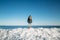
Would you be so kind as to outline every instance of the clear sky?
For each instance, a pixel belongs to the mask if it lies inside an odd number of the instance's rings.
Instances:
[[[31,15],[33,20],[32,23],[32,25],[60,25],[60,0],[0,0],[0,25],[27,25],[28,24],[27,21],[28,16]]]

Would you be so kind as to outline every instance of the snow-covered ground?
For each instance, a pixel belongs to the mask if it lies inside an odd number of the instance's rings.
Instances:
[[[60,40],[60,28],[29,28],[31,29],[25,28],[19,28],[15,29],[0,29],[0,40]]]

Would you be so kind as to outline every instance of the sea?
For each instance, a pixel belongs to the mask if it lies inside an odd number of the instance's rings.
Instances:
[[[30,26],[0,26],[0,29],[10,29],[21,28],[28,28]],[[60,28],[60,26],[31,26],[31,28]]]
[[[31,26],[29,29],[29,26],[0,26],[0,40],[60,40],[60,26]]]

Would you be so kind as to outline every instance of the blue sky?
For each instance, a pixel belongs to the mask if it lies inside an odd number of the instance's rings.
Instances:
[[[58,0],[0,0],[0,25],[28,25],[27,20],[28,16],[31,15],[33,20],[32,25],[60,25],[60,1]]]

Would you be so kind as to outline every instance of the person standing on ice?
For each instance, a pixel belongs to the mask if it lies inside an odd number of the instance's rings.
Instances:
[[[28,22],[29,25],[28,25],[30,29],[32,21],[32,16],[30,14],[28,17],[27,23]]]

